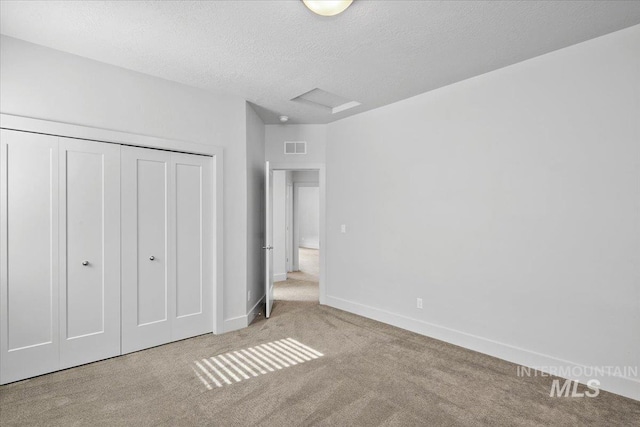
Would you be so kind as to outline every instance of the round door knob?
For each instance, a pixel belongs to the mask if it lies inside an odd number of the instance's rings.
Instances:
[[[150,256],[149,258],[152,262],[155,258],[154,256]]]
[[[85,260],[85,261],[82,262],[83,267],[84,266],[86,266],[90,263],[89,262]]]

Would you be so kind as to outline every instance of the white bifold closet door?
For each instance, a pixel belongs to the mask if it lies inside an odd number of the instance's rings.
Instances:
[[[171,204],[172,209],[170,213],[171,235],[174,240],[171,246],[175,289],[174,311],[172,321],[172,340],[178,340],[211,332],[213,331],[213,208],[212,162],[210,157],[189,154],[171,153],[170,186],[174,199]]]
[[[211,332],[213,319],[212,288],[212,190],[211,159],[207,157],[131,147],[122,147],[121,157],[122,203],[121,232],[122,240],[122,352],[126,353],[205,333]]]
[[[59,366],[58,305],[59,291],[58,268],[58,137],[5,130],[0,130],[1,218],[2,245],[0,249],[1,293],[0,297],[1,335],[0,376],[2,384],[56,370]]]
[[[78,365],[115,356],[120,354],[120,167],[120,145],[59,138],[60,202],[59,252],[60,260],[60,369]]]
[[[0,382],[5,383],[120,354],[119,201],[119,146],[2,129],[0,140],[0,214],[2,235],[0,253],[0,325],[2,329],[0,335]]]

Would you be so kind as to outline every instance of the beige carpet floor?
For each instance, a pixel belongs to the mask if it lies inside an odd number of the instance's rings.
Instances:
[[[279,282],[275,283],[274,292],[274,299],[277,301],[313,301],[318,302],[319,298],[318,287],[319,265],[319,251],[314,249],[300,248],[299,253],[299,271],[288,273],[286,281]]]
[[[272,319],[258,318],[246,329],[218,336],[206,335],[0,387],[0,423],[1,427],[38,425],[45,426],[287,426],[310,425],[343,426],[481,426],[510,425],[527,426],[636,426],[640,417],[640,402],[603,392],[596,398],[549,398],[551,378],[521,378],[516,376],[516,365],[328,307],[318,305],[317,301],[280,300],[276,301]],[[194,361],[290,337],[323,353],[323,357],[218,388],[207,389],[194,371]]]

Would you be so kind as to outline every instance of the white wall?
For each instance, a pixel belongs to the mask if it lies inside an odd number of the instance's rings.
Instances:
[[[287,171],[273,171],[273,178],[273,254],[274,264],[273,268],[274,281],[279,281],[286,280],[287,267],[286,266],[286,177]]]
[[[273,163],[325,163],[326,135],[326,125],[265,125],[266,159]],[[307,141],[307,154],[284,155],[284,141]]]
[[[251,322],[260,309],[257,305],[265,294],[264,278],[265,268],[264,258],[265,232],[264,216],[265,212],[265,135],[264,124],[252,107],[247,102],[246,107],[247,116],[246,121],[247,167],[247,281],[247,300],[246,309],[249,316],[246,323]]]
[[[224,311],[225,319],[246,315],[247,248],[247,179],[246,112],[245,101],[239,97],[213,94],[194,88],[3,36],[0,40],[0,109],[2,113],[199,143],[224,147]]]
[[[639,366],[640,357],[640,25],[595,39],[328,125],[327,174],[328,304],[529,366]],[[603,388],[640,399],[640,378],[601,378]],[[417,297],[424,299],[424,310],[416,309]],[[347,234],[340,233],[340,224],[347,224]]]
[[[298,246],[306,248],[319,249],[319,186],[299,186],[297,189],[297,216],[293,221],[297,223],[298,231]]]

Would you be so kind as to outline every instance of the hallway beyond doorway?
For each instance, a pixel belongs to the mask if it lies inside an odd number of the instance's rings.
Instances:
[[[274,297],[276,301],[311,301],[318,302],[319,296],[318,288],[319,274],[319,250],[315,249],[299,248],[299,271],[287,273],[287,280],[275,283]]]

